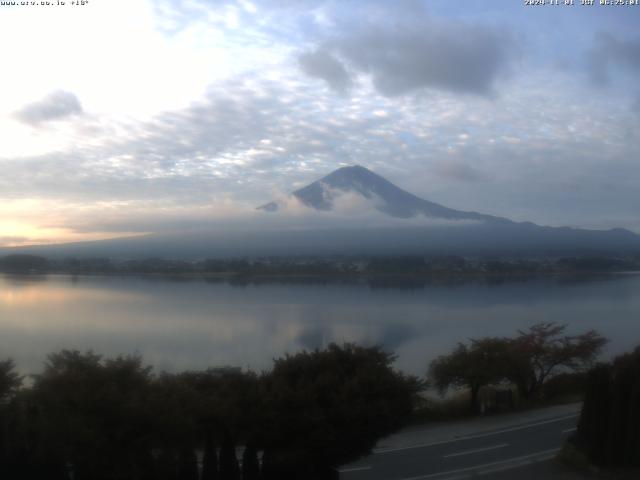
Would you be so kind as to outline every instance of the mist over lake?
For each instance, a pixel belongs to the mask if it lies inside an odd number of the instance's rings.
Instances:
[[[230,365],[260,370],[270,368],[273,359],[287,353],[324,346],[331,342],[356,342],[367,345],[380,344],[398,354],[397,367],[409,373],[424,374],[428,363],[438,355],[448,352],[457,342],[480,336],[512,336],[519,330],[541,321],[566,323],[570,334],[596,329],[610,340],[604,352],[604,358],[632,349],[640,339],[640,274],[612,274],[586,277],[540,277],[519,281],[496,282],[478,279],[448,284],[374,285],[363,283],[229,283],[225,281],[187,280],[139,277],[47,275],[0,276],[0,356],[12,356],[23,373],[39,372],[47,354],[64,348],[94,351],[106,355],[138,353],[157,368],[172,371]]]

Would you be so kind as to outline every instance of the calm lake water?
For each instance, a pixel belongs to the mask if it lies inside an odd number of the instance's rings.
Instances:
[[[536,322],[551,321],[569,324],[569,332],[578,333],[595,328],[611,340],[604,356],[616,354],[640,344],[640,274],[621,274],[575,279],[547,277],[518,282],[490,283],[479,281],[449,285],[413,285],[400,288],[362,284],[261,284],[238,285],[200,280],[180,281],[153,278],[69,276],[0,276],[0,358],[13,357],[23,373],[39,372],[48,353],[64,348],[89,349],[106,355],[139,353],[158,369],[175,370],[227,365],[264,369],[269,367],[273,358],[289,352],[320,347],[332,341],[353,341],[365,344],[381,344],[398,354],[397,366],[407,372],[422,374],[430,360],[452,348],[456,342],[479,336],[507,336]]]

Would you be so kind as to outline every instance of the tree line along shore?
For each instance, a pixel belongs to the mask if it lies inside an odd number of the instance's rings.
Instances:
[[[411,277],[484,276],[513,277],[546,274],[573,274],[636,271],[640,271],[640,257],[635,256],[616,257],[596,256],[516,258],[466,257],[452,255],[432,256],[401,255],[397,256],[270,257],[248,258],[211,258],[191,261],[154,258],[119,260],[107,258],[59,258],[53,259],[35,255],[21,254],[11,254],[0,258],[0,272],[11,273],[29,273],[110,274],[126,275],[131,274],[183,276],[188,277],[251,278],[282,277],[358,278],[367,277]]]

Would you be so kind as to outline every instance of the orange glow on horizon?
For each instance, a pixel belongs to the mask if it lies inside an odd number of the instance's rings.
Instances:
[[[149,232],[109,231],[102,231],[99,226],[95,229],[91,229],[91,221],[95,219],[111,218],[114,214],[129,206],[124,202],[98,202],[94,203],[64,202],[57,199],[35,198],[13,199],[0,199],[0,247],[16,247],[34,245],[45,245],[86,241],[105,240],[115,238],[145,235]]]
[[[146,232],[77,232],[73,230],[62,228],[40,227],[33,225],[15,222],[3,222],[0,222],[0,247],[16,247],[34,245],[45,245],[87,241],[104,240],[124,237],[139,236],[147,234]]]

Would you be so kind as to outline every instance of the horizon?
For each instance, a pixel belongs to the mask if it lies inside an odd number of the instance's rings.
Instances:
[[[640,49],[634,9],[599,6],[528,8],[504,0],[490,4],[413,1],[393,6],[385,2],[314,2],[199,0],[178,6],[167,0],[97,0],[76,8],[1,7],[0,39],[17,47],[5,55],[6,87],[0,93],[0,126],[6,134],[1,146],[0,247],[110,239],[191,228],[202,222],[249,222],[251,210],[313,182],[343,166],[360,165],[420,198],[452,208],[544,225],[603,230],[622,228],[640,234],[639,206],[640,166],[635,160],[640,142],[640,90],[634,83],[640,68]]]

